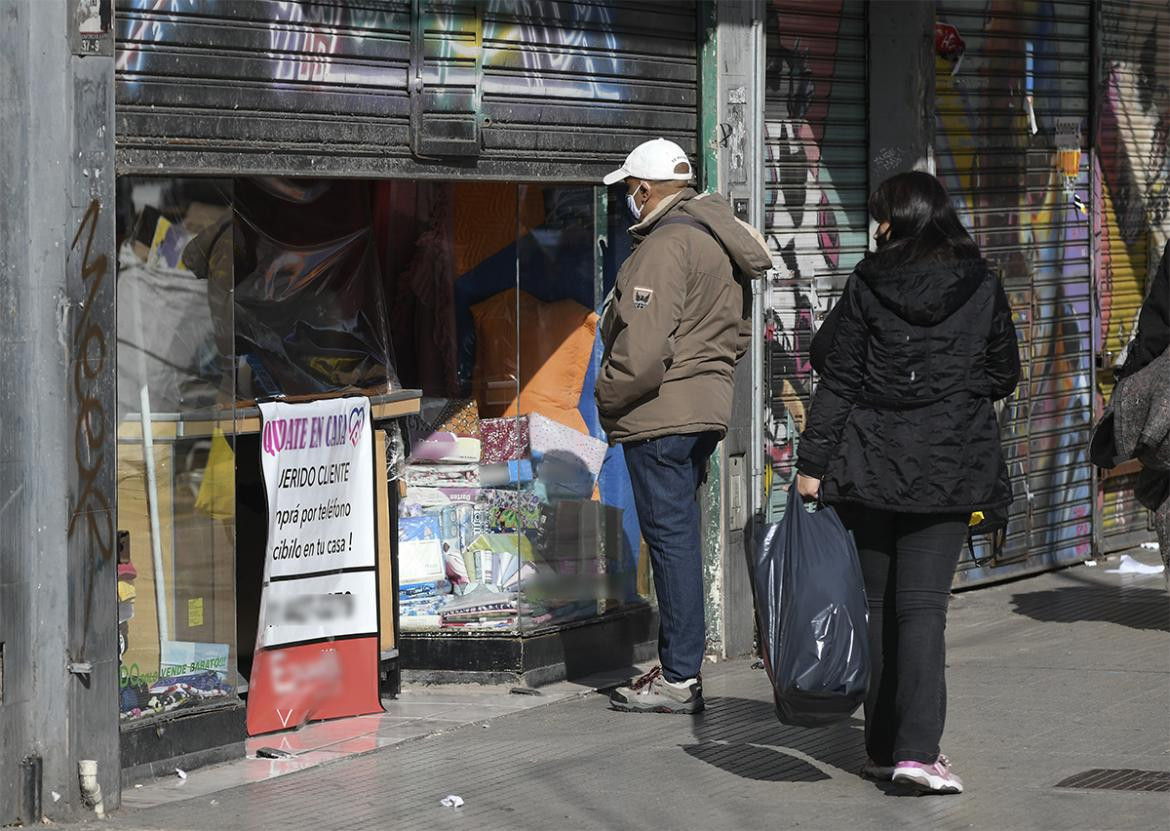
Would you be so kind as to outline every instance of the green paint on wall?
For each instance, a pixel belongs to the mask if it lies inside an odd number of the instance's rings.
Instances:
[[[700,88],[699,149],[700,156],[699,165],[701,173],[700,189],[704,191],[715,191],[719,189],[717,132],[718,114],[718,77],[717,18],[714,0],[701,0],[698,6],[699,52]]]

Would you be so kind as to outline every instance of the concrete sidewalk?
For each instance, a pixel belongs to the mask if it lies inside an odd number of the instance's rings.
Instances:
[[[854,774],[864,759],[860,720],[821,731],[785,727],[775,720],[767,677],[744,661],[711,666],[704,673],[709,712],[696,718],[614,713],[600,695],[580,696],[481,722],[281,777],[142,810],[128,810],[99,827],[110,829],[468,829],[780,829],[1157,829],[1170,827],[1170,605],[1162,578],[1105,573],[1116,562],[1078,568],[954,596],[949,634],[949,716],[944,744],[969,790],[958,797],[911,797],[904,791],[863,781]],[[1092,769],[1154,771],[1141,781],[1164,790],[1112,790],[1057,785]],[[467,802],[460,810],[439,806],[446,794],[458,794]]]

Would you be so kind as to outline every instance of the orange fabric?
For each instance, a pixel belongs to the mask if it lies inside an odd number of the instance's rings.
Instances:
[[[526,292],[508,289],[471,308],[475,322],[477,352],[474,378],[481,417],[508,417],[536,412],[585,434],[589,431],[577,408],[592,353],[598,316],[589,309],[571,300],[544,303]],[[519,369],[517,363],[516,322],[517,306],[520,316]],[[517,378],[520,388],[517,400]]]
[[[486,259],[498,253],[518,240],[517,223],[520,222],[522,235],[543,224],[545,216],[543,190],[537,186],[519,186],[510,183],[488,182],[459,182],[454,184],[454,273],[457,278],[469,272]]]

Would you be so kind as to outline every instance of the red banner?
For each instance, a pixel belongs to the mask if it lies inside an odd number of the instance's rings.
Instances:
[[[256,654],[247,708],[247,732],[251,736],[292,728],[308,721],[383,712],[378,693],[379,639],[375,637],[363,637],[265,650]]]

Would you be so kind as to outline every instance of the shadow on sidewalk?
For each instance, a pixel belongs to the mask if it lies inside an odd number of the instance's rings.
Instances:
[[[1157,588],[1137,587],[1117,587],[1097,585],[1079,585],[1060,588],[1014,594],[1011,599],[1014,611],[1038,621],[1064,623],[1083,621],[1100,621],[1118,624],[1140,630],[1153,630],[1170,632],[1170,600],[1165,591]]]
[[[707,710],[694,720],[693,732],[698,744],[684,747],[688,754],[742,777],[764,781],[809,782],[829,778],[814,766],[774,748],[796,750],[818,761],[852,774],[860,769],[866,758],[861,720],[856,718],[828,728],[813,729],[785,726],[777,720],[772,702],[738,697],[709,697]]]
[[[740,743],[705,742],[700,744],[683,746],[683,750],[691,756],[739,777],[756,781],[779,782],[811,782],[824,781],[831,778],[821,770],[805,761],[772,748]]]

